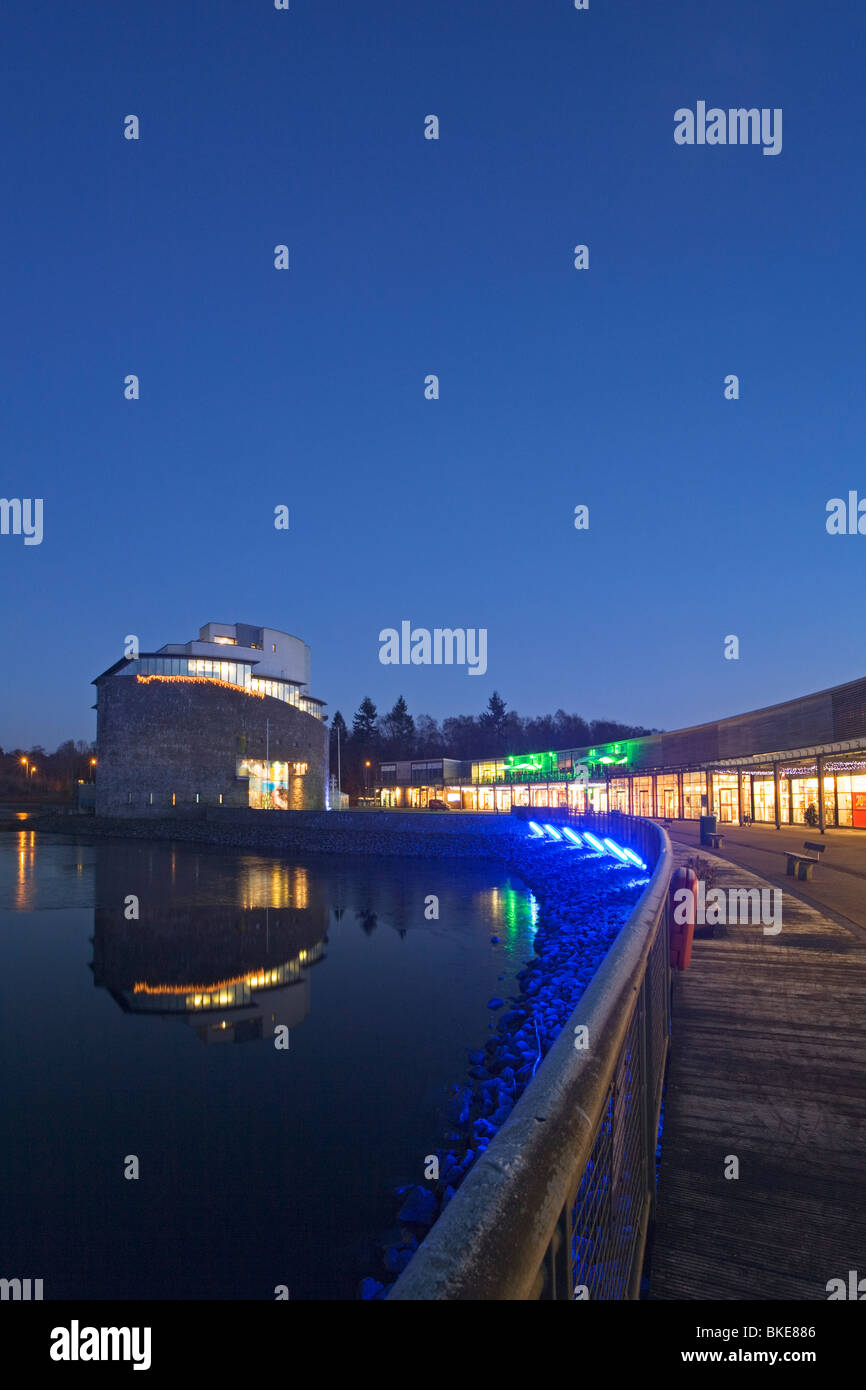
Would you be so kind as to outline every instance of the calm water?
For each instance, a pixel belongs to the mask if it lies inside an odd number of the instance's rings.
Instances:
[[[75,841],[23,831],[0,833],[0,1091],[4,1099],[0,1161],[0,1277],[43,1278],[45,1298],[273,1298],[275,1285],[287,1284],[291,1298],[352,1298],[374,1251],[395,1225],[397,1184],[422,1180],[424,1155],[439,1147],[449,1126],[442,1112],[453,1084],[466,1076],[466,1049],[484,1045],[491,1026],[487,1000],[516,992],[515,974],[533,953],[533,902],[527,888],[492,866],[389,859],[280,859],[241,852],[151,843]],[[439,920],[425,920],[425,897],[439,896]],[[122,1176],[129,1154],[140,1161],[138,1181]],[[274,1029],[289,1028],[289,1050],[274,1048]]]

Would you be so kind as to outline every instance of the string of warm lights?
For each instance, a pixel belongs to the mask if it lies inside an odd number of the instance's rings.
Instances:
[[[214,677],[179,675],[162,675],[158,674],[146,675],[137,674],[135,678],[139,683],[162,682],[179,682],[215,685],[240,693],[245,693],[249,695],[264,699],[264,692],[247,686],[242,686]]]
[[[289,969],[297,963],[304,963],[307,953],[302,951],[295,959],[276,969],[272,968],[266,971],[257,971],[229,978],[207,985],[194,984],[176,985],[149,985],[144,982],[138,982],[133,985],[133,994],[160,995],[213,994],[237,984],[245,984],[252,986],[278,982],[280,969]]]

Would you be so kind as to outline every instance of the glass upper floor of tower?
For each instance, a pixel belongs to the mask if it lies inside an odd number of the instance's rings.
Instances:
[[[255,675],[253,663],[228,659],[179,655],[143,654],[136,659],[130,659],[122,670],[115,674],[168,679],[173,678],[190,678],[219,681],[255,694],[279,699],[318,719],[322,719],[324,702],[305,693],[301,682],[280,677]]]

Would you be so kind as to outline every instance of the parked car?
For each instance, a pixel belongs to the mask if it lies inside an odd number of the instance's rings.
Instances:
[[[436,810],[448,810],[449,808],[446,802],[439,798],[433,798],[427,801],[427,809]]]

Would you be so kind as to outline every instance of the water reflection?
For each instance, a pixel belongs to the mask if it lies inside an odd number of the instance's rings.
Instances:
[[[485,1046],[493,1021],[487,1001],[518,992],[518,973],[532,952],[531,901],[526,887],[488,863],[312,855],[302,863],[263,854],[191,845],[32,834],[17,827],[0,834],[0,946],[3,952],[3,1029],[21,1044],[0,1049],[0,1086],[9,1141],[0,1146],[0,1192],[7,1194],[3,1223],[4,1272],[38,1272],[51,1299],[111,1298],[272,1299],[275,1283],[287,1283],[293,1300],[355,1297],[376,1245],[395,1221],[393,1187],[420,1175],[420,1157],[436,1151],[451,1126],[442,1116],[467,1068],[467,1050]],[[131,1152],[159,1153],[160,1177],[135,1204],[113,1160]],[[282,1022],[292,1030],[289,1052],[276,1054],[273,1030]],[[260,1046],[220,1048],[212,1044],[256,1038]]]
[[[201,854],[158,844],[147,846],[97,846],[95,865],[96,900],[92,968],[96,986],[107,990],[124,1011],[187,1023],[204,1043],[273,1039],[276,1027],[297,1028],[310,1013],[310,968],[324,958],[329,910],[322,882],[313,889],[305,867],[255,859],[235,860],[227,867],[215,854]]]
[[[22,831],[17,832],[17,871],[15,883],[14,904],[15,908],[21,910],[30,910],[34,906],[36,875],[36,831]]]

